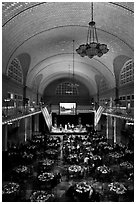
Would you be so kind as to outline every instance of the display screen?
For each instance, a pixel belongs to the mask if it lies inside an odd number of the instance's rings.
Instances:
[[[76,103],[61,103],[59,104],[60,110],[60,115],[75,115],[76,113]]]

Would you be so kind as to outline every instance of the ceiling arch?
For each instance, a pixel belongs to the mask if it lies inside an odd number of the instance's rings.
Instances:
[[[42,54],[46,53],[46,56],[49,56],[51,52],[51,49],[55,48],[54,49],[54,51],[58,52],[63,52],[67,50],[71,51],[72,47],[72,41],[75,37],[76,35],[76,39],[75,41],[77,48],[79,45],[79,36],[80,38],[80,42],[82,37],[82,43],[86,43],[86,36],[88,27],[87,26],[75,25],[65,25],[63,26],[62,26],[51,28],[47,30],[44,30],[33,35],[26,39],[17,46],[12,52],[9,57],[8,62],[9,63],[15,55],[19,55],[24,49],[24,52],[31,52],[32,57],[36,60],[32,62],[34,63],[37,59],[36,55],[40,58],[38,59],[41,60]],[[101,42],[108,44],[109,49],[112,51],[113,57],[116,57],[117,54],[122,51],[124,55],[129,55],[133,56],[134,49],[133,48],[133,44],[129,44],[127,43],[131,40],[129,39],[125,41],[116,35],[102,29],[97,28],[98,37],[99,36],[101,36]],[[37,53],[41,53],[41,56],[37,55]],[[50,51],[50,52],[47,52],[47,48]],[[33,64],[30,65],[33,67]],[[80,32],[80,37],[79,35]]]
[[[90,81],[89,82],[89,77],[84,75],[84,76],[80,74],[77,74],[76,78],[77,82],[78,84],[78,81],[81,83],[85,85],[88,90],[90,94],[90,95],[94,95],[95,94],[97,90],[96,83],[94,79]],[[61,73],[56,73],[58,74],[54,73],[50,74],[49,78],[47,78],[43,80],[39,89],[39,92],[43,93],[47,86],[54,81],[62,78],[62,79],[67,77],[68,81],[69,79],[66,73],[64,72]],[[77,77],[79,79],[77,80]]]
[[[30,82],[35,76],[43,71],[47,68],[55,65],[57,70],[58,67],[62,62],[63,59],[63,65],[62,69],[64,70],[64,68],[66,72],[69,72],[69,65],[70,67],[71,72],[73,72],[73,58],[72,53],[63,53],[54,56],[50,56],[49,58],[43,60],[36,65],[30,71],[29,69],[28,78],[28,82],[30,85]],[[94,58],[94,60],[93,58],[90,65],[89,61],[90,63],[90,60],[83,61],[82,58],[77,55],[74,58],[74,71],[76,71],[78,65],[78,69],[84,73],[85,69],[85,67],[93,71],[98,74],[103,75],[106,69],[106,73],[109,72],[109,74],[112,76],[110,77],[114,77],[114,73],[103,63],[99,60]],[[65,65],[64,63],[65,61]],[[84,70],[83,68],[84,66]],[[57,71],[59,71],[58,69]],[[46,73],[47,75],[47,72]]]
[[[2,47],[3,51],[2,62],[2,69],[3,73],[6,73],[6,69],[13,59],[17,56],[23,56],[22,53],[27,53],[30,57],[31,61],[30,62],[29,68],[24,67],[26,75],[26,85],[32,89],[34,81],[39,78],[38,83],[38,90],[42,93],[47,85],[57,78],[67,77],[68,73],[68,66],[72,67],[72,41],[75,40],[75,48],[86,42],[88,24],[91,15],[90,10],[91,4],[88,2],[3,2],[2,6],[3,40]],[[95,95],[97,91],[95,76],[98,75],[107,79],[110,88],[115,87],[115,77],[116,77],[114,64],[115,60],[121,55],[134,59],[134,2],[94,2],[94,19],[96,23],[98,38],[98,40],[102,43],[108,44],[109,52],[100,58],[99,57],[95,57],[91,60],[86,57],[82,58],[75,53],[75,78],[86,85],[88,89],[92,88]]]

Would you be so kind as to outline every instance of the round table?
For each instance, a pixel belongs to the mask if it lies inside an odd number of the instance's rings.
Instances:
[[[70,177],[76,177],[80,175],[82,171],[83,170],[81,166],[77,165],[71,165],[70,167],[69,165],[68,172]]]
[[[112,163],[120,163],[124,156],[124,154],[123,153],[113,152],[114,153],[109,153],[108,158],[109,156],[109,162]]]
[[[48,146],[50,148],[58,148],[60,144],[56,143],[57,142],[52,141],[52,143],[48,143],[47,147]]]
[[[91,142],[85,141],[84,140],[83,145],[87,147],[91,145]]]
[[[97,155],[92,155],[91,154],[90,159],[92,162],[93,164],[94,162],[95,166],[100,166],[101,164],[102,159],[101,156]]]
[[[44,160],[42,161],[42,165],[50,166],[51,165],[55,162],[54,161],[49,159]]]
[[[17,183],[13,182],[9,182],[9,183],[3,186],[2,191],[2,195],[3,201],[7,201],[11,202],[16,200],[17,196],[19,195],[20,185]]]
[[[69,172],[75,172],[73,173],[81,171],[82,167],[81,169],[81,166],[77,165],[72,165],[68,168]]]
[[[99,142],[99,144],[98,145],[103,147],[108,145],[108,143],[106,142],[101,142],[103,141]]]
[[[40,168],[42,171],[49,170],[52,166],[54,163],[54,161],[50,159],[46,159],[44,160],[39,162]]]
[[[131,170],[135,167],[130,163],[127,161],[125,162],[120,163],[120,167],[124,169]]]
[[[23,156],[22,154],[22,158],[23,158],[25,162],[31,162],[33,159],[34,155],[30,153],[30,154],[26,152],[24,152]]]
[[[23,177],[23,179],[27,177],[30,172],[30,168],[26,167],[28,166],[23,165],[19,165],[19,166],[13,169],[13,170],[15,174],[16,177],[17,175],[16,179],[21,178],[22,179]]]
[[[131,161],[135,162],[134,161],[134,152],[128,149],[126,149],[125,152],[125,156],[126,160]]]
[[[104,153],[109,153],[113,151],[115,149],[113,147],[109,146],[104,146]]]
[[[53,187],[55,179],[55,177],[53,173],[43,172],[45,173],[43,173],[38,176],[38,180],[40,189],[44,190],[45,189],[49,189]]]
[[[20,166],[22,165],[19,166],[15,168],[14,169],[15,172],[18,173],[28,173],[29,168],[26,166],[24,165]]]
[[[50,149],[46,150],[46,154],[49,156],[54,158],[55,157],[58,155],[58,151],[57,150],[53,150]]]
[[[96,149],[90,146],[89,147],[85,147],[85,150],[88,152],[92,152],[92,154],[95,150]]]
[[[131,172],[132,174],[134,170],[134,166],[130,163],[127,161],[120,163],[120,168],[122,176],[123,175],[127,175],[129,177]]]
[[[78,155],[76,154],[71,154],[67,157],[67,161],[71,163],[77,163],[78,161]]]
[[[108,167],[104,165],[102,166],[97,167],[96,172],[96,177],[104,182],[106,181],[110,181],[109,180],[111,177],[111,169]]]
[[[109,192],[111,196],[111,199],[114,201],[123,201],[123,197],[124,197],[127,191],[126,187],[121,183],[119,182],[112,182],[114,183],[110,183],[108,186],[109,188]]]
[[[28,148],[27,149],[30,151],[34,152],[36,148],[36,145],[30,145],[26,147]]]
[[[80,200],[78,201],[83,201],[81,202],[85,201],[89,201],[89,198],[90,200],[94,190],[91,185],[90,185],[86,182],[79,182],[81,183],[77,183],[75,187],[75,196]]]
[[[50,194],[45,191],[35,191],[31,194],[30,199],[30,201],[33,202],[44,202],[51,201],[51,199],[55,196],[52,194]]]
[[[43,173],[38,176],[38,180],[42,182],[49,182],[53,180],[54,178],[54,174],[52,173],[45,172]]]

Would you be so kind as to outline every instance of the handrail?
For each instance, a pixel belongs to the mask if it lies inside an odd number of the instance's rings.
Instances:
[[[15,107],[7,109],[4,106],[2,109],[2,125],[7,124],[14,121],[19,120],[23,118],[28,117],[32,115],[39,114],[41,111],[41,106],[22,106],[23,107],[13,108]],[[133,107],[129,113],[128,110],[121,109],[121,108],[114,107],[112,108],[105,108],[105,111],[101,114],[108,116],[119,118],[127,120],[134,121],[134,112]],[[82,113],[88,113],[95,112],[95,109],[93,108],[89,108],[91,109],[77,109],[77,114]],[[6,114],[7,112],[7,116]],[[53,113],[53,110],[52,111]]]
[[[2,124],[4,124],[8,123],[12,121],[12,122],[20,119],[21,118],[27,117],[31,115],[37,114],[38,111],[38,113],[41,112],[41,107],[39,106],[21,106],[17,108],[13,107],[7,108],[3,107],[2,110]]]
[[[24,118],[29,117],[33,115],[35,115],[41,113],[41,111],[38,111],[24,115],[16,117],[17,118],[8,119],[2,122],[2,125],[8,124],[13,122],[16,121],[20,120]]]

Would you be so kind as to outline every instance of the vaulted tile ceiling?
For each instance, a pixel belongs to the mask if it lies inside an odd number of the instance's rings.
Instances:
[[[42,94],[47,86],[53,81],[64,77],[65,78],[72,74],[73,58],[72,41],[75,40],[75,50],[81,44],[86,43],[88,26],[91,16],[91,3],[87,2],[31,2],[4,2],[2,5],[2,19],[3,27],[2,42],[3,53],[2,57],[3,73],[5,73],[9,65],[14,58],[17,57],[21,60],[21,58],[29,62],[23,65],[24,72],[26,76],[26,85],[32,88],[35,84],[39,92]],[[90,90],[90,94],[95,94],[97,91],[96,75],[106,80],[110,89],[115,86],[114,62],[116,59],[121,60],[120,56],[126,56],[126,59],[134,58],[134,2],[94,2],[94,20],[96,23],[97,33],[99,42],[107,44],[109,51],[108,53],[99,58],[97,56],[92,59],[86,57],[82,58],[75,52],[75,78],[86,86]]]

